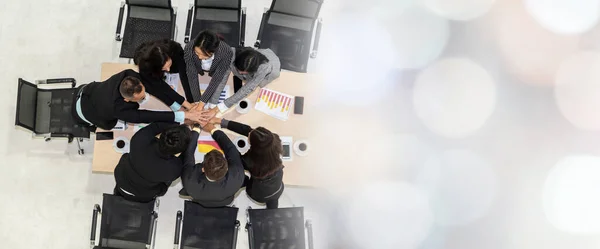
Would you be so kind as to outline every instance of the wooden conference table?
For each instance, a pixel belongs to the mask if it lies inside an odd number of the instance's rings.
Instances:
[[[239,114],[233,107],[221,117],[233,120],[255,127],[262,126],[282,136],[292,136],[294,141],[303,140],[310,141],[310,131],[307,127],[309,120],[309,116],[314,107],[306,104],[311,102],[310,94],[316,91],[310,87],[317,84],[316,75],[282,71],[280,77],[265,88],[296,96],[305,96],[304,115],[295,115],[291,110],[288,120],[284,121],[274,118],[253,108],[259,91],[254,91],[249,97],[251,109],[247,114]],[[312,170],[309,162],[311,153],[304,157],[298,156],[293,150],[293,143],[291,147],[292,161],[285,161],[284,180],[285,185],[308,186],[314,186],[311,175]],[[113,146],[113,140],[95,140],[94,145],[94,150],[92,168],[92,172],[112,173],[122,154],[116,152]],[[101,67],[101,82],[113,75],[126,69],[138,70],[134,64],[103,63]],[[147,109],[171,111],[168,107],[156,98],[152,97],[140,108]],[[114,131],[114,138],[121,137],[131,138],[134,133],[134,125],[129,124],[126,131]],[[225,129],[224,130],[233,141],[238,135]],[[208,83],[210,79],[208,76],[200,76],[200,83]],[[231,94],[233,94],[233,82],[231,75],[228,81]],[[180,81],[177,91],[180,95],[185,96]],[[202,132],[201,136],[211,135],[206,132]]]

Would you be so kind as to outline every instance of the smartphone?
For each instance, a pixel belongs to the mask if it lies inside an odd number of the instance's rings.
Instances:
[[[282,144],[283,146],[283,150],[282,159],[291,159],[291,144],[287,142],[283,142]]]
[[[304,97],[298,96],[296,96],[294,102],[294,114],[303,114],[304,101]]]
[[[114,136],[114,133],[112,132],[97,132],[96,135],[96,140],[100,141],[103,140],[113,140]]]

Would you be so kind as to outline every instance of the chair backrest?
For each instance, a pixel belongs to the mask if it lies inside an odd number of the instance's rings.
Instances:
[[[253,248],[287,248],[304,249],[306,246],[305,242],[304,219],[303,207],[295,207],[293,208],[265,209],[249,209],[248,213],[252,231],[253,239]]]
[[[185,202],[181,242],[183,248],[202,248],[227,249],[231,248],[235,242],[234,237],[238,208],[227,207],[217,208],[204,208],[199,204],[189,201]]]
[[[19,78],[18,86],[17,107],[16,112],[15,125],[20,126],[29,130],[35,132],[36,121],[37,105],[37,99],[38,89],[36,85]]]
[[[318,17],[319,13],[323,0],[273,0],[272,5],[270,10],[273,12],[291,15],[296,16],[316,19]]]
[[[196,8],[201,7],[213,8],[230,9],[241,9],[241,0],[195,0],[195,6]]]
[[[129,5],[142,6],[146,7],[165,8],[171,8],[171,0],[126,0],[126,3]]]
[[[116,248],[128,248],[132,249],[139,248],[146,248],[146,245],[150,243],[152,229],[153,213],[155,201],[147,203],[140,203],[128,201],[121,197],[108,194],[104,194],[103,197],[101,226],[100,231],[100,246]]]

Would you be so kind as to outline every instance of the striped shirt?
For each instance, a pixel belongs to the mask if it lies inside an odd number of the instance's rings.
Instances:
[[[204,75],[204,71],[202,68],[202,62],[194,52],[194,45],[192,41],[185,46],[184,53],[184,57],[186,64],[186,71],[190,87],[193,97],[193,102],[198,102],[218,104],[219,96],[227,81],[231,71],[230,66],[233,60],[234,54],[230,47],[224,41],[220,41],[219,46],[215,52],[213,60],[209,71],[208,72],[211,77],[209,85],[202,95],[200,92],[198,74]]]
[[[274,80],[279,77],[281,68],[280,61],[276,54],[270,49],[257,49],[257,51],[264,55],[270,61],[267,63],[261,64],[256,72],[252,74],[240,74],[238,69],[231,62],[231,70],[235,76],[246,82],[238,92],[224,101],[224,105],[228,108],[236,104],[252,93],[256,88],[265,86]],[[234,48],[231,49],[235,52]]]

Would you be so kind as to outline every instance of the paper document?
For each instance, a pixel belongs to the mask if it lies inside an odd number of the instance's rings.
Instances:
[[[205,154],[215,149],[223,153],[222,149],[219,146],[215,140],[210,136],[199,136],[198,140],[198,144],[197,148],[195,152],[195,159],[196,163],[198,163],[202,162]]]
[[[177,90],[179,83],[180,80],[179,75],[178,73],[174,74],[169,73],[165,73],[165,77],[166,77],[165,81],[168,85],[172,86],[170,87],[176,91],[178,91]]]
[[[287,120],[289,116],[290,108],[294,102],[293,96],[279,92],[264,88],[259,92],[256,102],[255,109],[265,113],[271,116],[281,120]]]
[[[227,84],[223,89],[220,94],[219,101],[219,103],[222,102],[230,96],[229,89],[230,88]],[[205,90],[207,89],[209,84],[200,84],[200,88],[201,94],[204,94]]]

